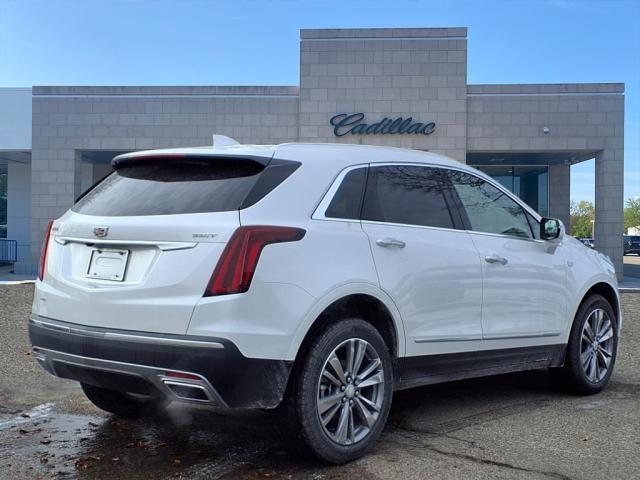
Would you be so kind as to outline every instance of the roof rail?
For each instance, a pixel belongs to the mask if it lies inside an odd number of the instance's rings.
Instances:
[[[234,139],[227,136],[215,134],[214,133],[212,137],[214,147],[223,146],[227,146],[240,145],[240,143]]]

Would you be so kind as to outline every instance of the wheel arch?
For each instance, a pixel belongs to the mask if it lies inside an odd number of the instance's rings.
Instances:
[[[404,329],[399,312],[392,300],[383,292],[369,284],[359,285],[349,284],[338,288],[327,295],[313,307],[296,333],[287,358],[298,359],[316,333],[328,325],[344,317],[358,317],[370,323],[378,330],[389,347],[391,355],[395,359],[403,357],[405,353],[405,336]]]
[[[598,282],[591,286],[582,297],[579,306],[583,303],[585,299],[594,294],[598,294],[604,297],[611,305],[615,311],[618,323],[618,328],[620,327],[621,317],[621,309],[619,296],[616,289],[610,284],[606,282]]]
[[[584,287],[582,293],[578,296],[579,300],[574,307],[572,313],[571,320],[568,324],[567,335],[567,339],[575,320],[576,315],[583,302],[590,296],[596,294],[602,295],[611,305],[616,313],[617,327],[619,333],[622,323],[622,313],[620,301],[617,289],[612,283],[602,279],[598,279]]]

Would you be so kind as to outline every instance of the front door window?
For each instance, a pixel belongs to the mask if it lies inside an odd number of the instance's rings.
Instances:
[[[548,166],[526,166],[493,165],[489,166],[474,166],[479,170],[490,176],[500,183],[520,198],[526,203],[543,216],[548,216],[549,212],[548,189],[549,183]]]
[[[472,231],[498,234],[526,238],[532,238],[533,234],[523,208],[502,191],[478,177],[463,172],[451,171],[449,176],[468,219],[469,227]]]

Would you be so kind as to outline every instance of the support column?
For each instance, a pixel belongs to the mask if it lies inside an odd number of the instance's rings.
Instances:
[[[7,219],[7,239],[17,240],[17,258],[18,262],[30,261],[31,257],[30,244],[30,237],[31,199],[30,193],[31,187],[31,166],[27,163],[19,163],[11,162],[8,164],[7,207],[8,216]]]
[[[567,232],[570,232],[570,165],[560,164],[549,166],[549,216],[558,218],[564,223]]]
[[[34,147],[32,151],[31,194],[31,258],[19,265],[20,270],[24,272],[36,273],[38,261],[46,228],[49,221],[60,217],[66,210],[72,206],[80,188],[80,154],[73,149],[63,148],[47,148],[46,139],[34,138]],[[39,141],[43,144],[41,149]]]
[[[595,162],[595,249],[609,256],[612,260],[616,269],[618,281],[622,281],[623,273],[623,241],[622,237],[624,230],[623,224],[624,188],[624,149],[608,149],[597,153]]]

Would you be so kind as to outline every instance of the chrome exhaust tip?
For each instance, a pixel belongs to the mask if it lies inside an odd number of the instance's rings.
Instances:
[[[183,401],[210,403],[214,403],[205,386],[173,380],[163,379],[162,382],[165,386],[172,394],[177,399]]]

